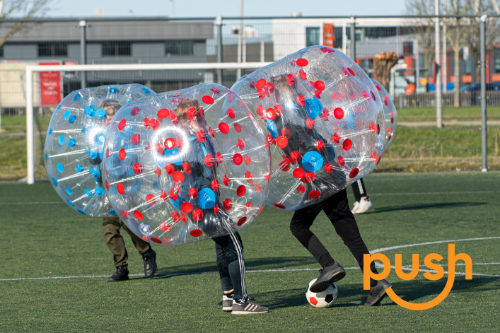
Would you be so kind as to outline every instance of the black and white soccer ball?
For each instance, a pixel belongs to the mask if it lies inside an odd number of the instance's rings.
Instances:
[[[309,287],[315,283],[316,279],[313,279],[308,285],[306,293],[306,297],[308,302],[314,307],[319,308],[326,308],[332,306],[336,300],[338,295],[338,290],[335,284],[333,283],[325,290],[321,292],[315,293],[309,290]]]

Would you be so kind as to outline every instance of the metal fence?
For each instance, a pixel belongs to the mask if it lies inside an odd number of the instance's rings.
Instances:
[[[499,107],[500,87],[500,52],[496,49],[500,42],[496,37],[488,39],[484,59],[488,66],[485,71],[486,93],[485,103],[492,109],[488,117],[491,135],[482,144],[479,126],[486,130],[486,125],[481,123],[480,73],[479,69],[480,51],[476,44],[465,44],[456,54],[449,44],[442,47],[440,72],[436,70],[432,37],[427,45],[424,37],[433,36],[432,17],[399,16],[383,17],[247,17],[242,20],[238,18],[132,18],[44,19],[28,20],[25,29],[15,35],[0,47],[0,117],[0,127],[6,131],[0,134],[0,173],[3,178],[17,178],[26,172],[26,144],[22,136],[26,129],[24,117],[26,110],[26,67],[36,65],[51,65],[68,66],[82,64],[96,65],[119,64],[183,64],[273,62],[304,47],[320,44],[332,46],[353,57],[371,78],[375,76],[374,57],[382,52],[395,52],[398,61],[391,71],[390,91],[398,108],[400,128],[397,135],[401,142],[393,145],[378,170],[439,170],[476,169],[481,163],[483,145],[487,149],[490,167],[500,169],[498,157],[498,124],[500,113],[495,107]],[[32,100],[38,137],[42,140],[53,109],[69,93],[84,86],[89,87],[110,84],[140,83],[160,92],[183,88],[205,82],[217,82],[229,87],[241,76],[254,69],[191,69],[181,70],[82,72],[75,71],[41,72],[34,75],[34,89]],[[436,71],[441,76],[443,84],[442,104],[444,108],[442,118],[445,128],[438,132],[424,132],[436,124]],[[5,35],[19,20],[3,20],[0,29],[0,36]],[[460,108],[455,108],[455,90],[458,84],[463,91],[459,93]],[[498,17],[488,17],[486,25],[496,27]],[[479,36],[479,24],[470,24],[467,28]],[[448,125],[456,125],[452,131],[463,135],[451,135]],[[466,20],[478,20],[478,16],[462,16]],[[458,62],[459,76],[455,75],[456,58]],[[436,139],[440,142],[439,146],[432,146]],[[17,171],[11,173],[14,164]],[[452,18],[441,16],[443,20]],[[4,148],[8,141],[9,149]]]

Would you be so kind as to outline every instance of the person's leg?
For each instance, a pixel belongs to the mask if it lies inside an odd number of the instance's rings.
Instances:
[[[152,249],[150,244],[142,239],[133,233],[127,226],[121,221],[121,227],[128,233],[132,240],[134,245],[143,258],[144,266],[144,271],[145,277],[150,277],[154,275],[157,271],[156,256],[156,252]]]
[[[221,282],[221,287],[224,293],[233,290],[234,299],[242,299],[243,297],[241,274],[238,258],[238,253],[232,239],[229,235],[212,238],[216,244],[217,266],[218,265]],[[242,250],[244,249],[239,235],[237,232],[235,235]]]
[[[333,260],[328,251],[319,240],[314,233],[309,230],[318,214],[320,213],[323,207],[323,202],[317,204],[295,211],[295,212],[290,223],[290,229],[292,233],[299,241],[313,256],[322,267],[324,267]]]
[[[351,184],[351,186],[356,202],[359,202],[363,196],[361,195],[365,193],[364,190],[364,185],[361,178],[359,180]]]
[[[221,284],[221,288],[223,292],[223,311],[232,311],[232,307],[234,296],[234,290],[233,285],[229,271],[229,264],[222,246],[214,238],[216,251],[217,261],[217,265],[219,272]]]
[[[363,254],[369,254],[369,252],[366,245],[362,239],[355,219],[349,208],[346,189],[325,200],[324,211],[333,225],[337,233],[342,239],[353,255],[363,271]],[[377,272],[373,261],[370,267],[373,272]],[[371,286],[373,286],[378,282],[372,279],[371,282]]]
[[[127,263],[128,256],[124,241],[119,231],[121,223],[120,219],[117,217],[104,217],[102,229],[104,238],[108,247],[113,254],[116,268],[121,267],[127,268],[128,264]]]
[[[103,222],[102,229],[104,238],[108,247],[114,256],[115,267],[117,268],[116,272],[110,277],[108,279],[109,282],[128,280],[129,279],[128,274],[129,274],[127,266],[128,266],[127,262],[128,256],[124,241],[119,231],[120,227],[120,222],[119,218],[115,217],[104,217]]]
[[[370,200],[367,193],[364,183],[363,178],[359,179],[354,183],[352,185],[353,192],[356,200],[356,202],[352,211],[353,214],[360,214],[365,212],[371,208],[373,207],[373,205]]]
[[[135,234],[121,221],[120,220],[120,224],[123,229],[128,233],[132,240],[134,245],[140,254],[143,255],[152,251],[151,245]]]

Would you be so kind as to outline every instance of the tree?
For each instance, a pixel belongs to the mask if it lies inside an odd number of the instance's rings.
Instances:
[[[398,59],[397,55],[393,52],[383,52],[378,54],[374,58],[374,71],[377,79],[382,85],[387,90],[389,90],[390,73],[391,68],[397,63]]]
[[[423,51],[424,67],[427,71],[435,57],[434,47],[435,49],[435,27],[433,19],[415,19],[412,23],[412,31],[418,42],[419,49]],[[434,15],[434,0],[406,0],[406,10],[409,15]],[[419,59],[415,60],[419,62]]]
[[[43,16],[47,13],[53,0],[0,0],[0,19],[4,19],[16,17],[27,19]],[[0,27],[4,24],[9,26],[7,32],[4,36],[0,36],[0,46],[1,46],[18,32],[26,28],[27,26],[27,22],[18,22],[8,23],[0,22]]]
[[[479,18],[446,18],[441,20],[442,24],[446,26],[446,37],[454,54],[454,66],[453,70],[455,79],[454,106],[459,108],[460,104],[459,92],[460,86],[460,51],[466,46],[471,48],[474,59],[479,59]],[[495,14],[498,7],[496,0],[440,0],[440,13],[446,12],[447,15],[472,15]],[[424,51],[425,59],[427,59],[426,49],[430,40],[429,59],[433,53],[435,41],[432,36],[434,33],[434,20],[425,20],[420,23],[421,29],[417,23],[416,25],[418,41],[424,39]],[[434,15],[434,0],[407,0],[406,5],[408,14],[421,15]],[[488,20],[486,40],[487,44],[491,44],[500,31],[498,26],[495,20]],[[427,30],[422,27],[427,25]],[[479,70],[475,68],[472,70]]]

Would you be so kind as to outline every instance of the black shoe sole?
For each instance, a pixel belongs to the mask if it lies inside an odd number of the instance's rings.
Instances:
[[[345,277],[346,274],[345,271],[340,271],[335,274],[327,280],[319,282],[316,281],[309,289],[312,292],[317,293],[325,290],[334,282],[336,282],[340,280]]]
[[[145,277],[148,278],[153,276],[157,273],[158,269],[159,268],[155,267],[154,271],[150,274],[149,275],[145,274]]]
[[[374,306],[380,303],[382,300],[387,294],[385,290],[386,289],[384,289],[380,291],[375,299],[371,303],[365,302],[364,306]]]

